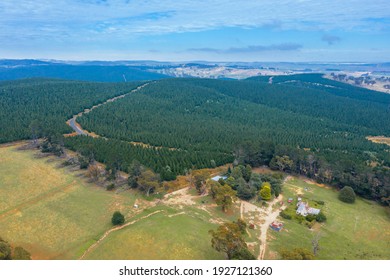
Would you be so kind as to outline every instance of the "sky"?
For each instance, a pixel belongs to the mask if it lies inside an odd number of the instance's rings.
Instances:
[[[390,62],[390,0],[254,0],[206,0],[55,0],[0,0],[0,58],[23,58],[77,60],[139,60],[184,61],[313,62]]]

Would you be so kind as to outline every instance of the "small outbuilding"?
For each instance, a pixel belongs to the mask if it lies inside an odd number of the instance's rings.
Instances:
[[[274,221],[274,222],[270,224],[270,228],[274,230],[279,232],[283,227],[283,223],[276,221]]]
[[[213,177],[210,179],[217,182],[221,179],[225,180],[228,178],[225,176],[218,176],[220,175]]]

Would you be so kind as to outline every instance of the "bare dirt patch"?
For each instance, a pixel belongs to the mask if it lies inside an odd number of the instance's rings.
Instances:
[[[176,205],[180,204],[183,205],[194,205],[197,203],[193,200],[194,198],[195,197],[188,193],[189,187],[187,187],[171,193],[164,196],[165,200],[164,202],[167,204]]]
[[[367,137],[366,138],[366,139],[374,143],[381,144],[385,144],[390,146],[390,137],[380,136],[369,136]]]

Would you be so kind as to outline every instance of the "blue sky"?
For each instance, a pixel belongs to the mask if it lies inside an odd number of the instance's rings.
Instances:
[[[34,0],[0,0],[0,58],[35,58],[81,60],[153,60],[176,61],[204,60],[213,61],[250,61],[371,62],[390,61],[390,0],[384,0],[320,0],[254,0],[250,1],[202,0],[159,0]]]

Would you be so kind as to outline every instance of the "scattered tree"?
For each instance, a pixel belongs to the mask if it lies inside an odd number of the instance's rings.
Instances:
[[[252,169],[249,164],[244,167],[245,166],[241,166],[241,169],[243,177],[246,182],[249,182],[251,178],[252,173]]]
[[[101,174],[101,170],[99,166],[96,164],[92,164],[88,166],[87,176],[91,178],[94,181],[98,181]]]
[[[26,250],[22,247],[15,247],[13,252],[12,259],[15,260],[31,260],[31,254]]]
[[[198,170],[192,172],[193,180],[193,182],[197,191],[199,195],[201,195],[205,192],[206,188],[206,182],[208,175],[208,174],[206,171]]]
[[[236,198],[236,191],[233,190],[230,186],[226,185],[222,186],[221,186],[216,189],[215,200],[217,204],[218,205],[222,206],[222,211],[225,212],[226,212],[229,207],[235,202]]]
[[[237,188],[237,196],[241,199],[245,200],[249,200],[254,197],[256,193],[256,189],[245,183],[246,184],[239,184],[239,186]]]
[[[244,239],[243,239],[241,231],[238,223],[228,222],[218,227],[217,231],[211,230],[209,232],[212,236],[211,242],[213,248],[219,252],[225,253],[228,259],[255,259],[248,249]]]
[[[238,226],[240,230],[241,234],[245,234],[247,225],[245,221],[243,219],[239,218],[238,219],[236,222],[233,223],[236,223]]]
[[[259,193],[260,197],[264,200],[270,200],[271,198],[271,187],[270,183],[266,182],[265,181],[262,185],[262,187]]]
[[[145,193],[148,196],[161,186],[160,177],[160,176],[149,169],[148,169],[144,171],[143,171],[140,176],[138,180],[138,189]]]
[[[349,203],[354,203],[356,198],[356,195],[354,191],[351,187],[347,186],[344,187],[344,188],[340,190],[339,195],[339,199],[344,202]]]
[[[4,240],[0,237],[0,260],[10,260],[11,258],[11,247],[9,243]]]
[[[123,214],[122,215],[119,211],[115,211],[113,215],[111,220],[113,225],[114,225],[114,226],[123,224],[125,222],[125,218]]]
[[[216,182],[212,180],[209,180],[207,183],[207,188],[209,189],[209,193],[213,199],[216,199],[217,193],[218,193],[218,189],[222,186],[219,182]]]
[[[304,248],[295,248],[292,250],[282,250],[281,252],[281,256],[283,260],[312,260],[314,259],[314,255],[308,250]]]
[[[271,168],[276,169],[282,171],[288,172],[292,170],[294,164],[293,160],[291,160],[289,156],[285,155],[281,156],[276,156],[271,160],[270,165]]]
[[[80,167],[80,169],[86,169],[88,168],[90,163],[87,157],[81,156],[79,156],[78,159]]]
[[[243,177],[242,170],[243,169],[239,167],[241,166],[238,166],[234,167],[232,172],[231,175],[233,178],[237,180],[238,179]]]
[[[317,216],[316,214],[316,221],[321,223],[326,221],[327,219],[327,218],[323,212],[322,210]]]
[[[168,165],[164,167],[161,172],[161,179],[165,181],[171,181],[176,179],[177,178],[175,173],[174,173],[169,165]]]
[[[107,185],[106,189],[107,191],[111,191],[115,189],[115,185],[116,184],[112,183],[108,185]]]

